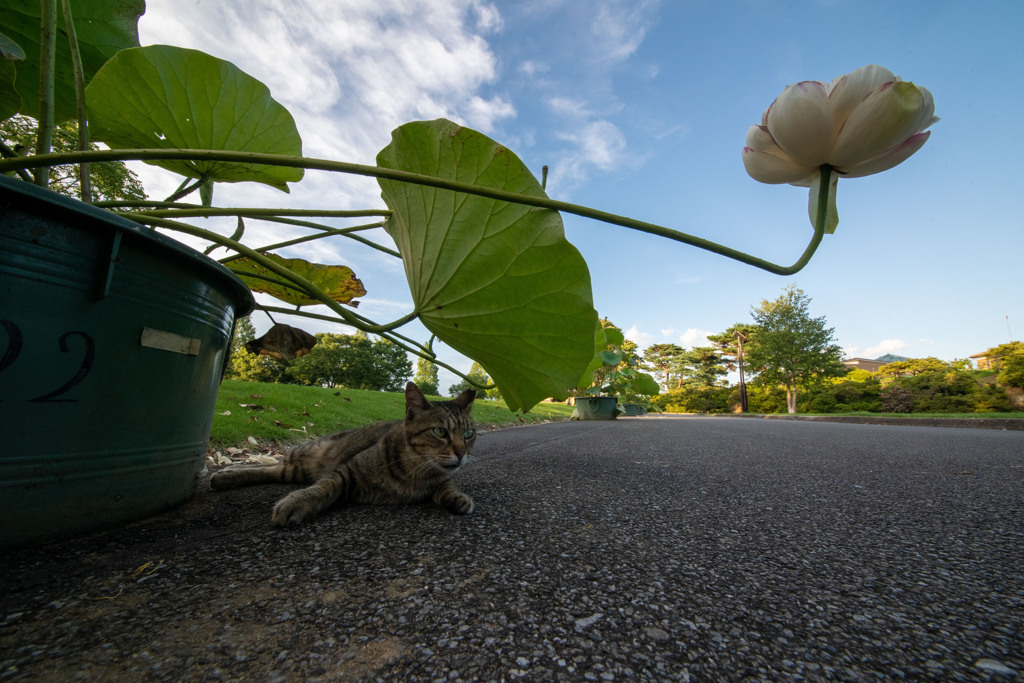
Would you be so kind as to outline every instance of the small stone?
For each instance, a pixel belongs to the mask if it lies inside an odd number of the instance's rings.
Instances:
[[[650,638],[657,641],[666,641],[670,639],[670,634],[660,628],[654,627],[644,627],[643,632]]]
[[[984,658],[976,661],[974,665],[975,667],[994,673],[1009,675],[1013,675],[1017,672],[999,661],[991,659]]]

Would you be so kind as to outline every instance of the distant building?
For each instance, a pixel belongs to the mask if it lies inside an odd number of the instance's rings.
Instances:
[[[910,359],[892,354],[886,354],[875,359],[857,358],[844,359],[842,363],[848,367],[855,369],[862,369],[872,373],[877,371],[889,363],[905,361]]]
[[[974,360],[978,370],[994,370],[998,369],[999,363],[999,358],[995,356],[988,356],[987,351],[969,356],[969,359]]]

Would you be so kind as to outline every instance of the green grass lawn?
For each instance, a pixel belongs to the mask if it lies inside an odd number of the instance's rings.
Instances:
[[[400,419],[404,416],[405,394],[343,389],[335,389],[233,380],[224,380],[219,390],[210,443],[212,449],[249,445],[249,436],[261,443],[283,445],[334,432],[386,420]],[[512,413],[502,401],[477,400],[473,410],[474,419],[481,428],[495,428],[548,421],[568,419],[574,408],[560,403],[541,403],[525,414]]]

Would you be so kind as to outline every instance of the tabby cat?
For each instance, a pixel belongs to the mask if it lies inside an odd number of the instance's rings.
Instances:
[[[475,390],[465,391],[450,401],[432,402],[427,400],[416,385],[411,382],[406,385],[406,412],[404,420],[380,423],[343,431],[299,445],[289,451],[282,462],[274,465],[233,465],[211,476],[211,486],[216,490],[256,484],[278,482],[306,484],[306,488],[296,490],[279,501],[274,508],[272,518],[274,524],[282,527],[299,523],[333,504],[347,501],[367,503],[411,503],[430,500],[455,514],[470,514],[474,507],[472,498],[459,490],[452,481],[451,476],[465,463],[476,437],[470,414],[475,396]]]

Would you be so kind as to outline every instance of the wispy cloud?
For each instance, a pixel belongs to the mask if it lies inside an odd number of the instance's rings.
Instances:
[[[620,61],[632,55],[641,44],[652,21],[652,14],[658,5],[657,0],[613,0],[598,3],[591,26],[591,30],[607,60]]]
[[[714,332],[706,330],[702,330],[695,328],[688,328],[685,332],[680,335],[679,338],[685,348],[691,348],[701,346],[709,346],[710,342],[707,337]]]
[[[900,355],[899,352],[911,346],[911,344],[902,340],[896,339],[885,339],[871,346],[863,348],[859,346],[855,345],[846,348],[844,351],[846,357],[873,358],[888,354],[895,354]]]

